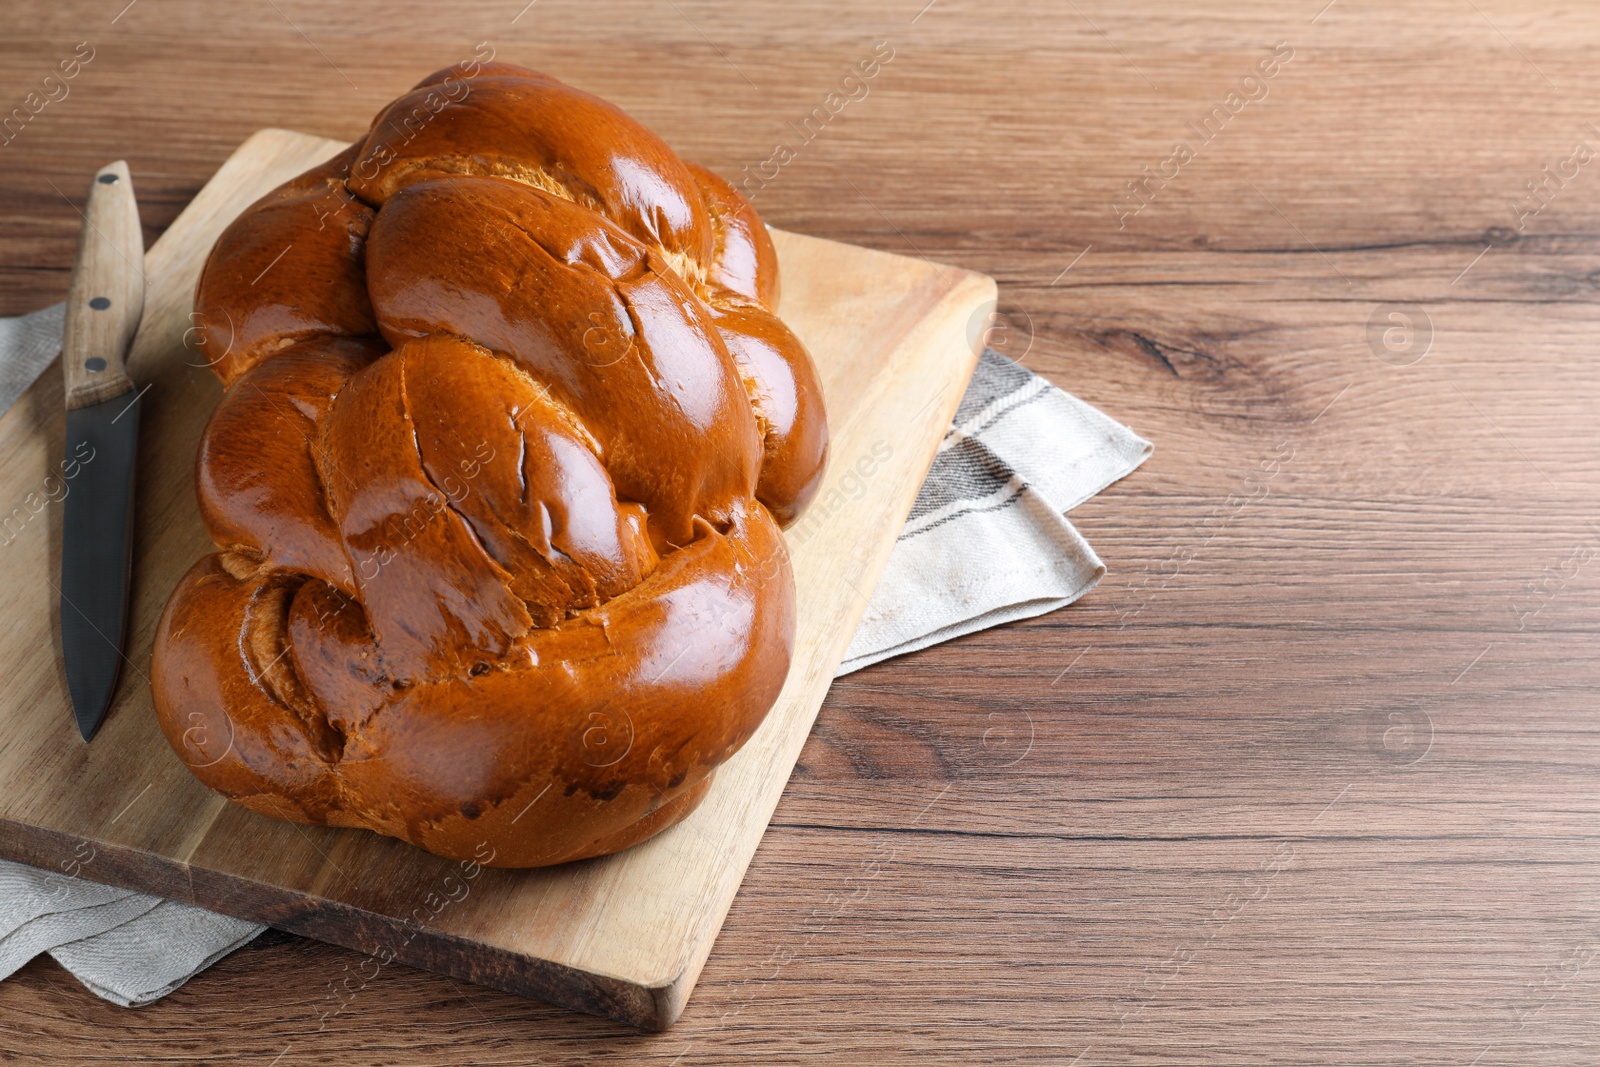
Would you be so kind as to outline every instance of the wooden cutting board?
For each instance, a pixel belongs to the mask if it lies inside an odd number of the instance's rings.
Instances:
[[[797,646],[792,670],[777,705],[751,741],[720,770],[706,801],[686,822],[623,854],[552,869],[464,873],[457,865],[367,831],[303,827],[258,816],[205,790],[169,748],[153,716],[148,677],[151,641],[163,605],[184,570],[212,548],[198,517],[192,484],[196,443],[221,391],[187,338],[192,294],[205,255],[226,224],[262,193],[344,148],[341,142],[267,129],[246,140],[147,254],[147,311],[130,357],[130,373],[146,392],[139,457],[133,610],[123,682],[114,709],[92,745],[81,742],[72,721],[59,640],[60,501],[73,487],[62,475],[63,391],[60,370],[51,368],[0,422],[0,653],[0,855],[79,877],[165,896],[367,952],[371,957],[327,987],[319,1015],[361,1011],[362,988],[392,959],[657,1030],[673,1023],[684,1007],[973,368],[977,336],[997,290],[991,278],[928,262],[776,231],[783,281],[782,315],[811,349],[826,393],[833,446],[824,488],[789,537],[799,593]]]

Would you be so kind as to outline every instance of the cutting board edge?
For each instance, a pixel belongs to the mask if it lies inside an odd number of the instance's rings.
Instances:
[[[285,889],[238,874],[213,871],[161,855],[0,817],[0,858],[50,871],[53,860],[90,845],[94,876],[62,874],[63,879],[107,885],[186,904],[342,947],[387,964],[382,955],[389,948],[392,961],[652,1031],[667,1030],[681,1013],[693,986],[682,987],[682,975],[660,986],[575,967],[530,954],[522,954],[328,898]],[[244,888],[255,894],[242,902]]]

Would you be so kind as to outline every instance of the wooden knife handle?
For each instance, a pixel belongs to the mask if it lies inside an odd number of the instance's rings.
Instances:
[[[116,161],[99,170],[91,182],[65,314],[62,357],[68,410],[96,404],[131,390],[134,385],[126,373],[125,355],[141,319],[144,300],[144,251],[137,207],[126,162]]]

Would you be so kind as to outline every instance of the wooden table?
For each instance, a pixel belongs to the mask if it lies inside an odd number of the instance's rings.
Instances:
[[[844,3],[622,5],[617,2],[390,3],[367,13],[301,0],[219,4],[62,0],[9,18],[0,46],[0,107],[14,107],[84,40],[94,52],[68,88],[0,148],[0,313],[22,312],[64,295],[86,175],[111,158],[129,159],[152,240],[242,137],[267,124],[354,138],[379,105],[424,73],[489,47],[620,102],[686,154],[731,177],[768,172],[756,204],[776,226],[952,262],[1000,278],[1007,351],[1157,441],[1146,468],[1072,514],[1111,572],[1080,605],[863,671],[836,684],[684,1018],[656,1036],[396,966],[321,1032],[314,1006],[358,955],[272,932],[152,1007],[130,1012],[99,1002],[46,959],[0,985],[0,1052],[25,1060],[370,1064],[719,1063],[1398,1064],[1594,1063],[1600,1041],[1600,736],[1595,727],[1600,678],[1600,341],[1600,89],[1600,13],[1491,0],[1169,4],[918,0],[865,11]],[[854,96],[804,145],[796,130],[832,90]],[[880,40],[894,50],[873,79],[844,81]]]

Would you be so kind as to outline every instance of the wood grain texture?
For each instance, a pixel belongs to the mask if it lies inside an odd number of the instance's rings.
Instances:
[[[387,968],[350,1011],[318,1030],[324,986],[357,970],[361,955],[278,934],[232,957],[163,1002],[134,1014],[99,1003],[47,960],[0,984],[0,1046],[21,1060],[387,1064],[846,1063],[1502,1065],[1590,1064],[1598,1057],[1600,812],[1600,569],[1594,503],[1599,496],[1600,172],[1585,164],[1521,230],[1514,204],[1594,133],[1600,15],[1587,6],[1458,0],[1204,3],[920,0],[902,5],[562,2],[492,4],[262,5],[137,4],[113,26],[114,7],[63,0],[0,39],[10,104],[86,36],[100,49],[71,90],[0,151],[0,310],[19,312],[62,297],[78,218],[62,195],[107,158],[127,154],[155,234],[245,135],[270,124],[353,138],[376,106],[417,75],[469,55],[477,41],[618,101],[685,153],[734,179],[755,170],[879,39],[893,42],[895,59],[756,195],[764,218],[786,229],[937,259],[999,277],[1011,352],[1156,441],[1151,461],[1071,516],[1110,567],[1098,589],[1075,607],[871,668],[834,685],[688,1009],[672,1032],[656,1037],[410,969]],[[1296,56],[1125,226],[1113,207],[1282,40]],[[1419,308],[1433,327],[1427,356],[1404,367],[1367,332],[1381,305]]]
[[[324,1005],[323,1018],[340,1015],[372,975],[397,960],[653,1029],[665,1029],[680,1015],[849,641],[978,357],[967,327],[996,296],[993,280],[959,269],[783,232],[774,233],[785,292],[784,319],[812,352],[829,411],[831,464],[814,506],[786,533],[797,587],[794,656],[782,693],[758,731],[717,773],[704,801],[681,823],[642,844],[605,858],[534,870],[486,870],[469,861],[451,862],[371,832],[300,826],[256,815],[205,790],[183,764],[218,760],[232,744],[227,708],[192,714],[195,743],[174,754],[156,721],[146,669],[160,613],[180,576],[211,548],[194,500],[193,456],[220,389],[193,343],[191,300],[202,264],[224,226],[260,196],[343,149],[343,142],[281,130],[263,130],[245,141],[150,251],[147,311],[127,365],[149,392],[142,421],[128,676],[94,745],[74,744],[62,680],[40,656],[60,627],[50,596],[60,535],[50,522],[27,523],[7,547],[10,578],[0,600],[13,625],[0,635],[0,659],[10,677],[0,729],[0,855],[187,902],[367,951],[369,972]],[[60,419],[38,425],[21,411],[0,422],[0,499],[20,498],[50,478]],[[607,726],[620,746],[632,744],[626,707]],[[41,402],[57,388],[43,379],[20,402]],[[871,494],[840,491],[867,480]]]
[[[103,167],[93,175],[88,188],[72,282],[65,311],[62,354],[66,408],[75,409],[96,404],[132,390],[132,384],[126,372],[125,357],[140,321],[144,306],[143,239],[127,162],[119,160]]]

